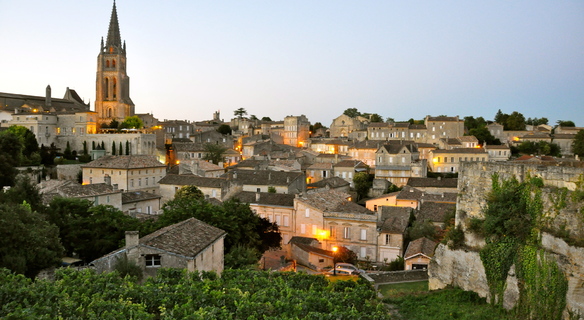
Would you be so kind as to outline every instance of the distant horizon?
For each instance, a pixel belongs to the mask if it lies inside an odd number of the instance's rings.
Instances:
[[[499,108],[503,113],[521,112],[526,118],[548,118],[550,125],[569,120],[580,126],[584,123],[584,2],[578,1],[538,1],[471,3],[458,1],[409,3],[373,1],[358,4],[348,1],[278,3],[229,1],[222,3],[192,2],[169,4],[152,1],[118,0],[116,4],[122,40],[126,41],[130,95],[136,106],[136,113],[150,113],[159,119],[199,121],[212,119],[213,112],[220,111],[225,122],[235,117],[233,111],[242,107],[251,115],[279,121],[288,115],[306,115],[310,123],[320,122],[327,127],[349,107],[398,121],[421,120],[427,115],[470,116],[493,120]],[[101,38],[106,37],[113,1],[79,2],[71,0],[53,1],[0,1],[0,7],[6,15],[0,21],[0,37],[7,44],[0,60],[0,92],[44,97],[46,86],[50,84],[54,98],[61,98],[67,87],[76,91],[94,111],[96,59]]]

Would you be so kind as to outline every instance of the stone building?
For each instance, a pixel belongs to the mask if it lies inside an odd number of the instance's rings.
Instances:
[[[408,207],[399,207],[383,206],[379,208],[379,220],[377,223],[377,230],[378,230],[376,242],[378,243],[377,250],[378,261],[389,262],[395,260],[399,256],[403,257],[404,247],[403,249],[405,233],[409,222],[410,214],[413,210]]]
[[[82,164],[83,184],[106,183],[117,184],[119,189],[126,191],[141,191],[159,194],[159,182],[166,174],[166,166],[158,161],[155,156],[141,155],[130,155],[128,156],[106,156],[83,165]]]
[[[375,175],[376,179],[385,179],[399,187],[407,184],[408,179],[412,177],[423,178],[427,176],[427,160],[419,158],[419,153],[415,144],[399,142],[395,143],[382,145],[376,152],[375,157]]]
[[[167,175],[159,181],[160,189],[160,193],[163,203],[173,199],[177,191],[184,186],[195,186],[207,197],[221,200],[226,196],[228,185],[226,178],[212,178],[186,174],[184,175],[169,174]]]
[[[459,167],[461,163],[466,161],[475,162],[484,162],[489,161],[489,155],[485,149],[481,148],[457,148],[450,150],[445,150],[437,149],[432,151],[432,160],[428,164],[432,172],[455,173],[459,171]]]
[[[409,243],[405,253],[404,258],[405,270],[427,269],[429,263],[431,259],[434,255],[434,251],[438,243],[424,237],[415,240]]]
[[[96,90],[95,110],[98,115],[98,124],[109,124],[112,120],[116,120],[121,123],[126,118],[135,114],[134,105],[129,94],[130,89],[129,78],[126,71],[126,47],[125,40],[122,44],[115,1],[114,3],[111,15],[107,38],[105,44],[102,37],[100,52],[97,59]]]
[[[365,130],[367,125],[369,124],[369,120],[363,117],[359,116],[353,118],[343,114],[336,118],[335,118],[330,126],[330,138],[349,137],[349,134],[354,131],[360,131]]]
[[[98,272],[112,272],[119,260],[125,258],[137,264],[142,269],[144,276],[151,277],[156,276],[158,268],[172,268],[185,269],[190,272],[199,271],[214,271],[221,275],[224,268],[224,240],[226,232],[194,218],[191,218],[158,230],[140,239],[138,231],[126,231],[126,246],[93,261],[89,264]]]
[[[283,135],[283,144],[290,145],[296,147],[303,147],[306,143],[309,138],[310,134],[310,123],[305,115],[299,116],[288,116],[284,118],[284,129],[282,133]]]

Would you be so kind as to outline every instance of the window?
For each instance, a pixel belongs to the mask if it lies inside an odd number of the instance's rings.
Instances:
[[[367,230],[365,229],[361,229],[360,232],[360,240],[367,240]]]
[[[300,229],[300,233],[302,234],[306,233],[306,226],[305,224],[301,224],[300,227],[301,227]]]
[[[281,216],[279,215],[275,215],[275,221],[278,226],[282,225],[281,224]]]
[[[344,231],[343,238],[348,239],[350,238],[350,227],[344,227]]]
[[[310,210],[311,209],[307,208],[305,210],[305,217],[309,218],[308,217],[310,216]]]
[[[312,225],[312,234],[315,235],[317,234],[317,227],[316,225]]]
[[[288,227],[289,225],[289,217],[288,215],[284,215],[283,218],[283,226]]]
[[[366,247],[360,247],[360,254],[361,258],[365,258],[366,256]]]
[[[134,179],[130,179],[130,187],[134,187]]]
[[[390,235],[391,234],[385,234],[385,245],[389,245],[390,243],[390,238],[391,240]]]
[[[336,237],[336,226],[329,226],[330,238],[335,239]]]
[[[161,257],[160,255],[156,255],[152,254],[154,255],[146,255],[145,258],[145,266],[148,267],[160,267],[161,265]]]

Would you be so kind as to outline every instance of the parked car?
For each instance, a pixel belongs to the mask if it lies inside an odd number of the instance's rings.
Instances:
[[[355,272],[355,274],[365,273],[365,270],[357,268],[357,267],[352,264],[348,263],[336,263],[336,268],[337,270],[342,269],[350,270],[354,272]]]
[[[358,275],[358,272],[349,269],[339,268],[337,266],[336,271],[336,275]],[[330,276],[335,275],[335,270],[329,270],[323,273],[327,276]]]

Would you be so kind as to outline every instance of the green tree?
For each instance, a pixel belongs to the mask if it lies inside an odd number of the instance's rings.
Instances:
[[[125,155],[130,155],[130,145],[129,141],[126,141],[125,146]]]
[[[276,193],[277,190],[276,189],[274,186],[269,186],[268,188],[268,192],[271,193]]]
[[[104,127],[107,128],[118,129],[120,125],[119,121],[118,121],[115,119],[113,119],[110,123],[109,125],[105,125]]]
[[[188,186],[184,186],[177,191],[175,195],[174,199],[190,199],[203,200],[205,197],[203,193],[200,189],[193,185],[186,185]]]
[[[356,264],[358,260],[357,254],[346,247],[344,246],[339,246],[336,253],[335,254],[335,258],[336,262],[343,262],[347,263]]]
[[[9,132],[3,132],[0,136],[0,187],[7,186],[11,186],[15,183],[15,179],[17,172],[16,167],[20,165],[22,144],[18,137]]]
[[[546,125],[550,122],[549,121],[547,118],[543,117],[541,118],[529,118],[526,120],[526,124],[531,125],[537,126],[540,125]]]
[[[572,142],[572,151],[574,154],[579,156],[580,158],[584,157],[584,130],[580,130],[575,136]]]
[[[111,154],[114,155],[116,155],[116,146],[115,142],[112,142]]]
[[[142,129],[144,126],[143,121],[137,116],[130,116],[125,118],[123,122],[121,123],[120,128],[125,129]]]
[[[224,157],[223,156],[227,148],[222,145],[215,143],[217,144],[209,143],[205,143],[203,147],[205,153],[202,159],[206,161],[210,161],[216,165],[224,161]]]
[[[516,111],[515,111],[507,118],[506,123],[506,129],[509,130],[525,130],[526,127],[525,118],[522,114]]]
[[[486,127],[487,123],[483,117],[479,117],[475,118],[472,116],[466,116],[468,117],[464,117],[465,128],[470,131],[472,129],[476,129],[484,127]]]
[[[499,139],[497,139],[491,134],[486,126],[481,126],[483,127],[476,127],[469,130],[469,135],[475,136],[479,141],[479,142],[482,146],[485,142],[489,145],[499,145],[501,144]]]
[[[67,141],[66,146],[66,147],[63,154],[64,158],[68,160],[72,160],[72,152],[69,141]]]
[[[45,268],[59,265],[63,252],[63,248],[59,241],[58,232],[58,228],[47,221],[39,214],[31,210],[29,206],[21,204],[17,205],[11,204],[0,204],[0,235],[0,266],[11,270],[16,273],[23,274],[28,277],[35,277],[39,271]]]
[[[558,120],[557,123],[558,126],[563,127],[575,127],[575,123],[573,121],[567,120],[569,121],[562,120]]]
[[[361,115],[357,108],[348,108],[342,113],[352,118],[355,118]]]
[[[21,143],[22,148],[21,152],[23,156],[22,160],[28,164],[37,165],[41,162],[32,163],[31,159],[35,153],[38,154],[40,150],[35,134],[27,128],[23,126],[13,125],[6,130],[7,133],[11,133],[18,137]]]
[[[248,114],[244,107],[240,108],[238,108],[238,109],[234,111],[234,115],[239,118],[242,118],[243,116]]]
[[[353,179],[356,193],[357,192],[358,196],[358,200],[360,200],[367,197],[369,191],[373,184],[373,175],[371,175],[365,172],[358,172],[360,173],[356,173]]]
[[[260,119],[263,121],[271,121],[273,120],[269,117],[268,117],[265,116]]]
[[[15,183],[10,189],[3,193],[0,193],[0,203],[10,203],[15,205],[24,203],[25,201],[31,207],[33,211],[41,212],[44,208],[42,201],[42,197],[39,190],[37,184],[31,181],[28,176],[24,175],[20,175],[15,178]]]
[[[412,224],[408,229],[408,236],[409,242],[420,238],[425,237],[432,240],[436,239],[437,232],[436,228],[432,222],[428,220],[419,221],[421,220],[415,220]]]
[[[232,130],[230,126],[226,124],[222,124],[215,130],[218,132],[225,135],[230,135],[232,134]]]
[[[258,120],[259,120],[256,115],[250,115],[250,120],[255,120],[253,121]]]

